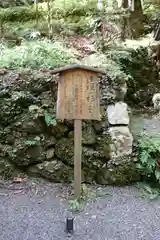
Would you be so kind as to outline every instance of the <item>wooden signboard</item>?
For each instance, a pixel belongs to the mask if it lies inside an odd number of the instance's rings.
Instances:
[[[82,124],[81,120],[100,120],[100,106],[99,85],[98,76],[101,71],[91,68],[77,65],[73,65],[65,68],[60,69],[56,71],[53,71],[53,73],[60,73],[60,78],[58,84],[57,109],[57,118],[62,120],[66,119],[71,120],[75,120],[74,123],[74,172],[75,194],[76,197],[80,197],[81,189],[81,152]]]
[[[60,119],[81,119],[100,120],[100,113],[99,92],[98,75],[97,73],[79,69],[72,69],[74,70],[69,70],[65,72],[60,76],[60,80],[58,84],[58,88],[57,111],[57,118]]]

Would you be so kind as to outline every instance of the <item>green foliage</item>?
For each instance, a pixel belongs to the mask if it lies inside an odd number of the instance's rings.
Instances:
[[[81,210],[83,207],[83,202],[79,199],[74,199],[69,201],[70,208],[73,212],[77,212]]]
[[[97,13],[96,1],[88,0],[90,1],[81,1],[77,4],[77,0],[56,0],[50,3],[51,16],[55,19],[59,19],[70,16],[82,16],[93,15],[96,11]],[[39,18],[42,18],[46,16],[48,11],[47,5],[47,1],[42,2],[44,3],[39,3],[38,6],[38,13],[34,5],[30,5],[26,4],[23,6],[18,7],[2,8],[0,10],[0,20],[7,21],[27,21],[36,19],[37,15],[38,14],[38,19]]]
[[[97,8],[96,1],[88,0],[90,1],[82,1],[77,4],[77,1],[73,0],[61,0],[51,1],[48,6],[47,1],[40,3],[36,7],[33,5],[29,5],[25,4],[25,6],[18,7],[14,7],[0,10],[0,17],[1,25],[5,23],[10,23],[14,22],[16,24],[23,22],[29,22],[35,20],[34,23],[36,29],[39,28],[39,23],[43,22],[45,21],[50,29],[55,33],[54,29],[55,21],[58,21],[58,25],[60,26],[60,31],[64,24],[64,32],[66,28],[81,34],[84,33],[92,32],[93,30],[94,16],[97,16]],[[49,10],[48,7],[49,6]]]
[[[1,50],[0,53],[0,66],[3,67],[14,69],[21,68],[34,68],[32,69],[39,68],[54,68],[62,66],[68,64],[77,62],[72,52],[68,49],[63,46],[61,42],[56,42],[52,43],[51,41],[47,40],[40,40],[31,42],[33,41],[28,42],[24,41],[21,46],[16,46],[12,48],[8,48],[8,47],[4,45],[0,45]]]
[[[96,12],[97,10],[97,6],[96,4],[97,2],[93,0],[87,0],[89,1],[83,0],[77,3],[77,1],[75,0],[55,0],[53,3],[52,9],[53,13],[55,13],[58,19],[59,18],[66,17],[70,15],[75,16],[84,16],[87,14],[92,13],[92,14]],[[47,9],[46,4],[47,3],[43,3],[40,5],[44,8],[42,9]]]
[[[54,116],[53,118],[53,114],[52,114],[47,110],[46,110],[42,107],[40,107],[36,105],[30,105],[29,107],[29,111],[32,115],[34,119],[37,119],[39,117],[44,117],[45,122],[49,128],[49,126],[55,126],[57,125],[57,121],[56,120]]]
[[[37,118],[45,116],[44,115],[44,109],[36,105],[30,105],[29,108],[29,112],[31,115],[33,119],[37,119]]]
[[[145,0],[144,9],[144,13],[150,21],[153,20],[157,19],[160,15],[160,1],[159,4],[157,0],[155,1],[147,0],[146,2]]]
[[[159,198],[160,194],[160,190],[158,188],[154,188],[149,185],[145,183],[139,182],[141,183],[137,183],[136,186],[140,189],[142,190],[142,197],[144,198],[148,198],[150,200],[154,200],[158,198]]]
[[[40,140],[41,140],[39,136],[37,136],[32,140],[26,140],[25,139],[24,144],[28,146],[33,146],[39,144]]]
[[[106,56],[109,60],[108,63],[109,63],[107,68],[106,70],[109,74],[111,78],[117,82],[126,81],[133,79],[133,78],[130,73],[131,72],[124,71],[124,67],[127,62],[130,63],[132,59],[131,57],[131,53],[127,49],[116,47],[117,48],[112,48],[107,52]]]
[[[70,207],[71,210],[75,212],[77,212],[83,209],[87,200],[88,200],[95,197],[96,195],[94,191],[90,192],[92,191],[84,184],[82,184],[81,187],[81,194],[80,198],[76,199],[78,198],[69,201]]]
[[[34,8],[29,6],[27,7],[28,6],[23,6],[21,7],[13,7],[4,9],[0,9],[0,21],[5,22],[10,22],[8,21],[14,22],[19,21],[23,22],[36,19],[36,12]],[[40,11],[39,13],[38,11],[38,17],[42,16],[41,15]]]
[[[160,150],[160,138],[158,137],[152,137],[144,136],[140,138],[138,142],[139,154],[139,164],[136,166],[141,169],[142,169],[145,175],[149,178],[155,178],[160,184],[160,168],[159,164]]]
[[[24,6],[18,7],[14,7],[0,10],[0,17],[1,23],[4,22],[10,23],[15,22],[15,23],[37,20],[35,21],[36,29],[39,27],[39,22],[46,21],[50,30],[50,31],[54,32],[54,23],[57,19],[59,22],[59,26],[63,25],[65,26],[64,31],[65,33],[66,28],[81,34],[92,33],[100,26],[98,26],[100,18],[100,13],[97,7],[97,0],[90,0],[86,1],[86,0],[81,1],[77,4],[77,0],[56,0],[54,1],[50,0],[49,6],[46,0],[36,5],[28,5],[26,0]],[[109,19],[116,21],[120,15],[119,11],[118,14],[110,10],[110,14],[107,9],[105,13],[107,23]]]
[[[132,60],[131,55],[131,54],[128,50],[128,49],[123,48],[119,48],[117,47],[116,49],[112,49],[107,52],[107,57],[113,60],[119,64],[121,66],[123,65],[123,61],[130,61]]]
[[[45,123],[46,121],[47,126],[56,126],[57,122],[56,119],[52,118],[51,114],[49,113],[47,112],[49,111],[45,111],[44,113],[45,119]]]
[[[128,92],[129,95],[129,91],[135,89],[139,90],[142,86],[149,84],[152,80],[150,79],[156,78],[156,74],[154,70],[154,66],[152,61],[150,61],[148,50],[147,40],[145,41],[129,41],[133,43],[131,44],[123,47],[128,54],[129,54],[127,58],[120,54],[119,63],[123,72],[130,76],[128,83],[130,88]]]
[[[114,61],[110,59],[108,59],[105,70],[106,70],[107,73],[115,83],[119,84],[120,83],[124,83],[125,81],[129,81],[127,80],[131,77],[128,73],[128,75],[122,70],[121,66]]]

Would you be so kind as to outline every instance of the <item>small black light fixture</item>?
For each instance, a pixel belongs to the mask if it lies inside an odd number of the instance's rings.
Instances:
[[[67,233],[72,234],[74,231],[74,218],[72,217],[67,217],[66,222],[66,231]]]

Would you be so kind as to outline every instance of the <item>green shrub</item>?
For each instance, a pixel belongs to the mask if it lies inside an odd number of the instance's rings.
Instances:
[[[133,80],[133,78],[128,70],[127,72],[126,69],[124,67],[128,61],[129,64],[131,61],[132,60],[130,51],[128,49],[120,48],[118,46],[115,48],[111,48],[106,54],[107,58],[110,59],[109,64],[110,67],[107,68],[107,73],[108,71],[110,76],[113,80],[114,79],[119,82],[122,81],[126,81]]]
[[[97,10],[96,1],[88,0],[90,1],[80,1],[77,5],[77,1],[75,0],[69,1],[71,0],[55,0],[51,5],[51,15],[53,19],[58,19],[71,17],[70,18],[78,17],[77,18],[81,17],[97,15]],[[46,17],[48,10],[46,1],[38,4],[38,13],[36,11],[34,5],[29,5],[17,7],[1,8],[0,9],[0,19],[1,21],[22,22],[28,21],[36,19],[37,15],[38,14],[38,18],[42,18]]]
[[[13,7],[5,9],[1,9],[0,12],[0,21],[5,22],[10,22],[8,21],[14,22],[19,21],[23,22],[36,19],[36,12],[34,8],[29,6],[30,7],[24,6],[20,7]],[[39,17],[41,16],[41,12],[38,12]]]
[[[160,16],[160,3],[157,2],[157,3],[153,1],[146,1],[146,4],[144,6],[144,13],[150,21],[154,20]]]
[[[87,0],[89,1],[83,0],[79,1],[77,5],[77,0],[55,0],[52,7],[53,15],[57,14],[56,15],[58,18],[72,16],[84,16],[88,14],[92,14],[92,15],[96,13],[97,11],[97,1],[95,0]],[[42,5],[44,9],[44,4],[42,4]]]
[[[68,64],[77,62],[76,58],[75,57],[72,52],[63,46],[61,42],[56,42],[52,43],[51,41],[47,40],[41,40],[37,41],[32,41],[28,42],[24,41],[21,46],[16,46],[12,48],[9,48],[4,45],[0,46],[1,49],[0,54],[0,66],[3,67],[14,69],[21,68],[46,68],[54,68],[62,66]]]
[[[155,179],[156,181],[160,182],[160,137],[153,137],[143,136],[138,140],[139,158],[139,163],[137,166],[138,168],[143,169],[143,172],[146,177],[151,179]]]

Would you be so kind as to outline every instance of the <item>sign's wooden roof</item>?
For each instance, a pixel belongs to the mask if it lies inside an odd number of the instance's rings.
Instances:
[[[104,73],[104,71],[99,69],[94,68],[86,66],[76,64],[74,65],[70,65],[63,68],[58,69],[56,70],[52,70],[52,73],[55,74],[64,72],[69,70],[78,69],[86,70],[97,73],[102,73],[100,74]]]

